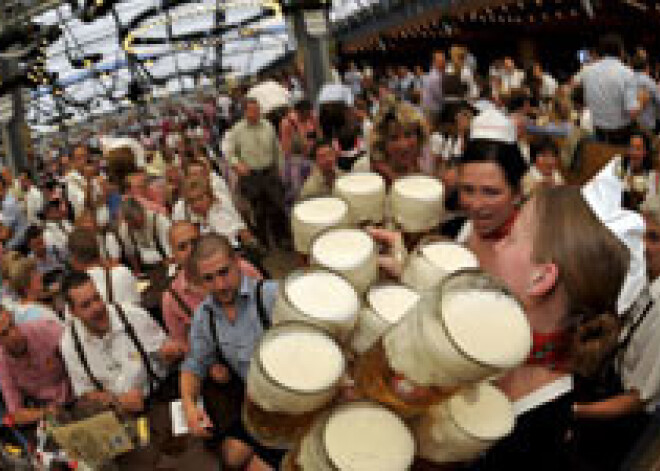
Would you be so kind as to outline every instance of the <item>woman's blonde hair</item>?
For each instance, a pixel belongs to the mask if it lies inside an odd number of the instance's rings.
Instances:
[[[8,273],[9,277],[9,285],[13,291],[20,295],[24,295],[31,282],[32,277],[36,270],[36,260],[24,257],[21,257],[14,260],[9,267]]]
[[[20,253],[16,251],[10,251],[2,254],[2,259],[0,263],[0,273],[3,279],[9,281],[10,275],[10,270],[14,263],[22,257]]]
[[[626,246],[605,226],[600,222],[583,198],[578,187],[542,187],[534,194],[533,203],[537,218],[544,226],[535,228],[533,259],[539,263],[553,263],[558,267],[559,277],[557,288],[563,290],[567,299],[569,331],[574,335],[572,358],[575,369],[581,372],[588,372],[598,366],[603,357],[616,343],[620,326],[616,310],[616,303],[630,263],[630,254]]]
[[[386,153],[386,147],[392,127],[400,127],[406,130],[413,130],[417,135],[420,151],[428,141],[430,134],[430,128],[424,116],[417,110],[409,104],[390,100],[384,100],[381,104],[381,108],[375,119],[374,125],[369,138],[370,143],[370,147],[374,160],[380,160],[390,163]]]

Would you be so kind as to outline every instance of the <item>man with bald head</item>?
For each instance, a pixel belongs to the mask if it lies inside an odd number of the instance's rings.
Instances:
[[[16,424],[25,425],[36,423],[56,407],[72,399],[72,392],[64,363],[59,353],[59,346],[62,334],[62,326],[54,320],[41,319],[24,322],[19,325],[15,323],[12,313],[0,307],[0,388],[9,413]],[[27,398],[33,405],[27,406]]]

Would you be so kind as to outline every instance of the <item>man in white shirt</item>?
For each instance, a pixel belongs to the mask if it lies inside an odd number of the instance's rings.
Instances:
[[[68,246],[71,266],[74,270],[86,272],[92,279],[104,302],[111,303],[129,303],[139,305],[140,301],[140,295],[137,288],[137,279],[128,267],[119,264],[103,263],[96,235],[94,231],[88,229],[76,228],[70,235],[68,239]]]
[[[221,200],[217,198],[212,190],[207,178],[188,178],[184,184],[184,200],[177,203],[173,215],[173,221],[188,221],[198,226],[201,234],[214,233],[224,235],[231,241],[234,246],[255,244],[256,240],[247,227],[240,215],[232,204],[227,204],[225,199]]]
[[[73,316],[62,339],[61,350],[76,397],[107,406],[115,406],[126,412],[137,413],[144,409],[145,399],[155,392],[167,373],[167,366],[182,358],[187,350],[180,342],[168,340],[166,335],[145,310],[130,304],[117,304],[111,305],[104,303],[91,278],[85,273],[75,272],[66,279],[63,291]]]
[[[197,160],[193,160],[188,162],[185,166],[185,178],[205,178],[209,179],[211,187],[216,198],[223,202],[226,206],[234,206],[230,191],[228,186],[224,179],[214,171],[202,162]]]
[[[88,148],[80,144],[74,149],[69,171],[66,174],[63,179],[64,181],[68,200],[72,206],[76,217],[83,213],[85,206],[85,195],[86,181],[82,173],[88,158]]]
[[[500,74],[501,81],[501,88],[500,92],[503,94],[508,94],[513,90],[521,88],[524,78],[524,72],[516,68],[514,60],[510,57],[504,57],[503,67]]]
[[[558,82],[549,74],[544,72],[542,66],[538,61],[533,64],[532,72],[535,79],[539,80],[541,84],[540,89],[540,97],[545,99],[549,99],[554,97],[556,93],[558,86]]]
[[[64,256],[67,252],[67,239],[73,228],[72,224],[67,219],[67,212],[66,203],[60,198],[56,198],[47,202],[43,211],[45,222],[43,232],[43,237],[46,248],[50,248],[56,250],[60,255]]]
[[[131,263],[134,271],[140,273],[153,266],[167,262],[171,255],[171,250],[168,236],[171,223],[169,219],[161,214],[145,209],[136,200],[129,198],[123,202],[121,208],[123,219],[118,231],[119,241]],[[111,254],[113,259],[119,259],[122,254]]]
[[[26,172],[22,172],[17,179],[17,183],[23,196],[22,201],[26,214],[28,224],[34,224],[39,222],[39,213],[42,211],[44,203],[44,197],[40,189],[32,181],[30,175]]]

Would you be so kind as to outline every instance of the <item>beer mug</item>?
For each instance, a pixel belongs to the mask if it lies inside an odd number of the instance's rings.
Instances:
[[[515,417],[511,402],[500,390],[488,383],[484,382],[459,392],[443,403],[431,407],[413,426],[413,430],[421,457],[434,463],[454,463],[472,461],[498,441],[511,433],[515,424]]]
[[[378,277],[378,266],[376,248],[376,244],[370,235],[364,231],[357,229],[345,229],[341,228],[327,230],[316,237],[311,246],[311,255],[312,265],[317,265],[339,274],[349,281],[359,294],[363,294]]]
[[[294,205],[291,215],[291,223],[294,246],[296,252],[303,254],[308,254],[310,248],[311,242],[315,236],[324,230],[333,227],[344,225],[348,222],[349,218],[348,204],[343,200],[337,197],[329,196],[325,197],[312,198],[300,201]]]
[[[361,309],[356,326],[351,339],[351,346],[353,351],[360,354],[370,349],[377,340],[393,325],[397,324],[413,307],[419,299],[419,294],[407,287],[393,283],[383,283],[372,286],[367,292],[365,306]]]
[[[427,290],[439,284],[445,276],[460,269],[471,268],[477,268],[479,264],[477,258],[470,250],[459,244],[442,240],[438,237],[427,237],[421,241],[415,250],[411,253],[406,262],[401,278],[402,283],[416,290]]]
[[[317,326],[327,332],[335,339],[342,343],[348,338],[356,323],[361,304],[358,294],[348,281],[338,275],[322,269],[296,270],[289,274],[280,286],[274,307],[272,318],[275,325],[287,321],[299,321]]]
[[[362,224],[366,222],[378,224],[383,221],[384,213],[386,191],[385,182],[382,176],[376,173],[366,172],[362,173],[350,173],[337,178],[334,185],[334,193],[348,203],[350,216],[351,221],[355,224]]]
[[[299,322],[287,322],[275,326],[266,333],[260,342],[251,361],[247,381],[247,392],[243,407],[243,422],[253,437],[266,446],[275,447],[287,447],[309,427],[317,411],[332,401],[338,390],[340,380],[344,373],[346,364],[342,350],[334,340],[319,328]]]
[[[443,209],[443,186],[439,179],[432,177],[420,175],[410,175],[398,179],[392,184],[391,193],[391,209],[394,221],[401,230],[408,233],[423,233],[438,226],[440,222]]]
[[[365,401],[343,404],[321,416],[302,439],[297,456],[289,458],[288,462],[294,461],[299,471],[342,471],[346,470],[381,471],[404,471],[411,468],[415,453],[415,442],[411,432],[403,421],[396,415],[385,407]]]
[[[359,390],[369,398],[388,405],[403,416],[410,417],[424,413],[430,405],[441,402],[463,387],[499,374],[520,364],[528,357],[532,343],[531,330],[521,306],[501,283],[479,270],[467,269],[447,276],[437,289],[422,293],[420,299],[407,315],[387,332],[371,349],[356,360],[355,379]]]

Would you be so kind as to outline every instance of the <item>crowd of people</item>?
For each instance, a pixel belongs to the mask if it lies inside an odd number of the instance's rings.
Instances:
[[[626,56],[617,38],[603,37],[588,63],[562,84],[537,62],[522,71],[510,56],[494,63],[482,78],[476,58],[463,46],[433,52],[429,71],[394,66],[379,72],[351,63],[316,97],[305,97],[301,80],[291,76],[278,78],[291,104],[270,110],[244,86],[193,97],[194,106],[164,105],[158,119],[124,122],[108,119],[95,132],[83,131],[36,157],[39,169],[14,175],[6,167],[0,175],[1,306],[0,311],[0,383],[7,425],[30,428],[68,402],[91,403],[136,415],[155,402],[181,397],[191,434],[220,442],[221,460],[228,469],[276,469],[282,454],[255,441],[240,422],[240,406],[222,410],[225,426],[216,428],[218,418],[196,406],[209,384],[234,385],[241,395],[254,348],[268,325],[279,287],[268,261],[275,251],[292,255],[291,209],[298,201],[332,193],[335,179],[350,172],[378,172],[388,184],[403,176],[422,173],[442,180],[446,199],[441,224],[432,232],[459,241],[475,253],[482,269],[503,279],[523,305],[535,337],[529,361],[497,381],[510,399],[520,405],[516,431],[470,467],[474,469],[617,469],[645,430],[660,399],[660,281],[660,199],[656,150],[660,89],[650,72],[650,59],[642,48]],[[605,170],[600,187],[581,190],[565,184],[565,176],[579,158],[580,145],[590,139],[621,147],[621,152]],[[410,241],[391,227],[368,229],[384,249],[380,262],[388,277],[399,277],[401,257],[394,253]],[[290,257],[293,266],[309,263],[304,257]],[[610,375],[601,387],[603,368]]]

